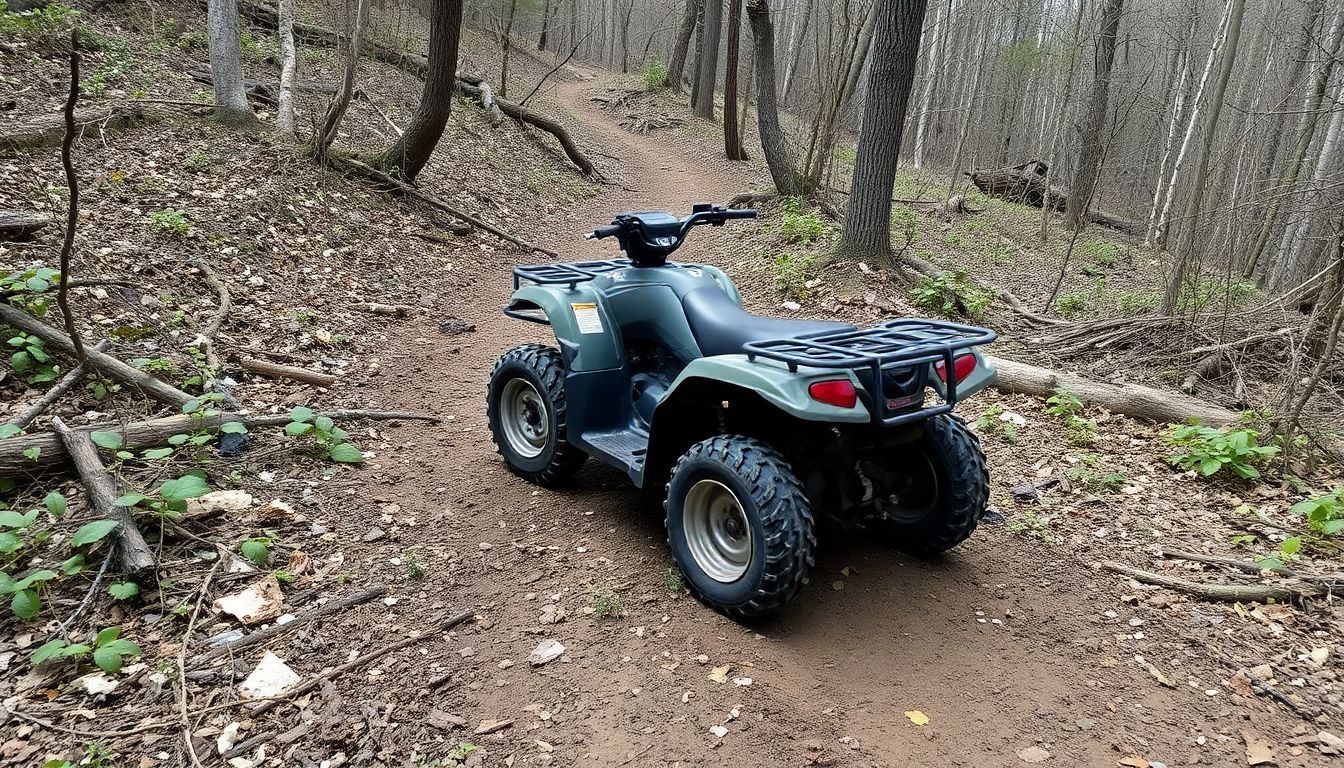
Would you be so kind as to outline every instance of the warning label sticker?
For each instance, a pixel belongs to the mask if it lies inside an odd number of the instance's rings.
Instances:
[[[594,334],[603,333],[604,329],[596,303],[570,303],[577,323],[578,329],[581,334]]]

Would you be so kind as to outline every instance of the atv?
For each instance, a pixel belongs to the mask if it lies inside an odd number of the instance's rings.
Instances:
[[[841,322],[776,319],[747,313],[731,278],[714,266],[667,261],[697,225],[721,226],[729,220],[755,218],[757,212],[697,203],[687,218],[651,211],[623,213],[585,238],[615,238],[626,258],[516,266],[506,316],[550,326],[558,345],[523,344],[500,355],[489,378],[487,401],[490,430],[499,452],[514,473],[538,485],[551,486],[570,480],[590,456],[625,472],[637,488],[664,489],[667,539],[688,588],[705,603],[735,618],[759,617],[784,605],[807,583],[814,557],[818,516],[864,528],[904,552],[927,558],[951,549],[971,535],[986,507],[989,481],[977,436],[950,413],[959,400],[987,386],[994,374],[976,348],[996,339],[988,329],[941,321],[897,318],[865,329]]]

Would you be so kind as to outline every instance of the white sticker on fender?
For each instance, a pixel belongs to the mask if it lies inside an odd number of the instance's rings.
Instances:
[[[575,317],[579,332],[583,334],[599,334],[605,332],[596,303],[571,303],[571,307]]]

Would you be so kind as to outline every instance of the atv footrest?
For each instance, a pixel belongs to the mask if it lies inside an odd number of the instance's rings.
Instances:
[[[870,407],[874,420],[890,425],[915,421],[952,410],[957,400],[957,378],[955,360],[957,353],[996,340],[996,333],[985,328],[943,321],[912,319],[896,319],[869,328],[849,331],[824,331],[795,337],[749,342],[742,347],[750,360],[760,358],[783,362],[791,372],[803,366],[812,368],[866,370],[871,373],[860,377],[870,389]],[[942,405],[883,418],[881,405],[886,402],[883,391],[883,370],[940,364],[945,388]]]
[[[648,435],[634,430],[619,430],[611,432],[586,432],[581,435],[581,440],[594,450],[631,469],[636,468],[643,464],[648,446]]]

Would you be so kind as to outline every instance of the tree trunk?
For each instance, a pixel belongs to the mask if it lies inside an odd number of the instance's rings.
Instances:
[[[516,17],[517,0],[510,0],[505,23],[500,36],[501,52],[501,69],[499,95],[506,96],[509,73],[513,23]]]
[[[421,101],[405,133],[372,164],[407,180],[413,180],[428,162],[442,134],[450,113],[453,94],[456,89],[456,70],[462,18],[462,0],[433,0],[429,42],[429,64]]]
[[[1306,266],[1303,257],[1313,221],[1313,211],[1307,210],[1299,214],[1300,221],[1286,233],[1280,261],[1281,265],[1272,284],[1282,287],[1291,285],[1300,278]],[[1330,121],[1320,149],[1310,184],[1303,194],[1308,196],[1317,195],[1324,200],[1328,192],[1324,185],[1332,161],[1337,159],[1341,143],[1340,138],[1344,125],[1344,109],[1336,109]],[[1337,99],[1344,96],[1344,91],[1337,92]]]
[[[695,105],[694,114],[706,120],[714,120],[714,96],[716,83],[722,22],[723,0],[706,0],[704,22],[704,44],[700,54],[698,99]]]
[[[681,93],[683,76],[687,55],[691,40],[695,32],[698,17],[703,0],[687,0],[685,9],[670,58],[666,79],[664,84],[675,93]]]
[[[537,47],[540,52],[546,50],[548,30],[552,6],[552,0],[544,0],[541,18],[541,24]]]
[[[1173,273],[1164,295],[1162,307],[1166,314],[1175,314],[1196,249],[1202,245],[1198,232],[1203,202],[1203,193],[1207,178],[1213,145],[1228,83],[1235,62],[1241,31],[1245,0],[1229,0],[1227,42],[1219,74],[1210,102],[1210,108],[1190,201],[1183,218],[1184,233],[1181,239],[1181,248],[1173,266]]]
[[[324,156],[337,137],[339,128],[344,118],[353,95],[357,68],[362,55],[363,47],[362,43],[367,9],[367,0],[356,0],[354,25],[350,37],[341,87],[330,103],[321,128],[318,135],[314,137],[314,145],[319,156]]]
[[[931,114],[934,95],[934,89],[939,77],[944,49],[946,45],[946,30],[951,24],[952,0],[948,0],[945,4],[940,5],[936,14],[934,26],[931,35],[934,41],[928,56],[929,65],[926,70],[920,103],[919,115],[916,128],[913,161],[916,168],[922,168],[925,161],[926,135]]]
[[[248,103],[243,83],[240,46],[239,17],[235,0],[209,0],[207,23],[211,65],[213,77],[217,118],[226,124],[237,125],[248,125],[255,122],[255,117]]]
[[[880,264],[890,264],[892,255],[890,241],[892,194],[910,93],[912,88],[927,0],[877,0],[877,24],[874,36],[873,53],[848,209],[839,250],[845,254]]]
[[[705,25],[704,20],[707,12],[704,0],[700,1],[695,36],[695,44],[694,48],[695,62],[691,78],[690,108],[693,113],[696,109],[700,96],[701,73],[703,61],[702,52],[704,48]]]
[[[741,161],[748,159],[741,140],[738,121],[738,74],[740,54],[739,50],[741,22],[742,0],[728,0],[729,6],[728,20],[727,61],[725,78],[724,132],[726,157],[730,160]]]
[[[1071,185],[1066,212],[1066,219],[1071,229],[1080,230],[1086,220],[1086,212],[1091,203],[1105,153],[1103,135],[1109,103],[1111,74],[1119,25],[1123,9],[1123,0],[1106,0],[1102,12],[1095,52],[1095,73],[1087,110],[1079,134],[1080,154]]]
[[[780,98],[783,103],[788,103],[795,80],[796,74],[806,47],[801,41],[806,37],[816,0],[805,0],[804,13],[801,21],[790,40],[790,48],[794,54],[785,73]]]
[[[1158,172],[1156,187],[1149,211],[1145,236],[1145,245],[1155,246],[1160,213],[1167,184],[1167,176],[1172,155],[1187,101],[1190,71],[1189,47],[1195,31],[1195,19],[1193,13],[1187,36],[1174,55],[1173,68],[1179,70],[1179,75],[1175,78],[1170,121]]]
[[[768,0],[747,0],[747,14],[752,28],[755,47],[758,128],[765,160],[776,188],[781,195],[798,196],[806,192],[789,152],[780,122],[776,93],[773,27]]]
[[[293,10],[294,0],[279,0],[278,7],[279,22],[278,27],[282,65],[276,120],[276,129],[283,137],[292,138],[296,128],[295,94],[297,82],[297,57],[293,29],[294,23]]]

